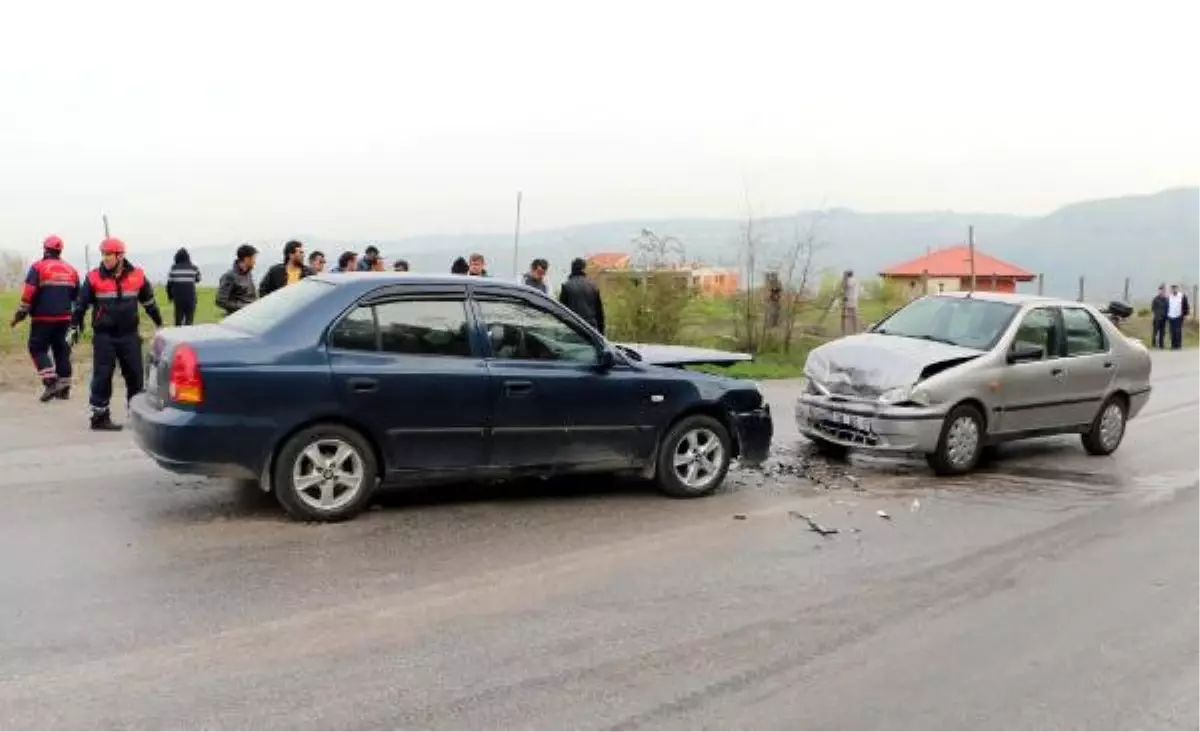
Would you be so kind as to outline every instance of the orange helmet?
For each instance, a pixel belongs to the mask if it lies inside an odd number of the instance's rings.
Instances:
[[[102,254],[108,254],[123,255],[125,252],[125,246],[123,242],[116,238],[107,238],[100,244],[100,250]]]
[[[44,240],[43,245],[44,249],[52,251],[61,252],[64,246],[63,240],[58,235],[50,235]]]

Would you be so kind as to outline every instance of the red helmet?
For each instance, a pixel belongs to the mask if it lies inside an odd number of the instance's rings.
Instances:
[[[100,244],[100,250],[102,254],[108,254],[123,255],[125,252],[125,246],[123,242],[116,238],[107,238]]]
[[[63,251],[64,244],[62,239],[56,235],[50,235],[44,240],[43,245],[44,249],[59,252]]]

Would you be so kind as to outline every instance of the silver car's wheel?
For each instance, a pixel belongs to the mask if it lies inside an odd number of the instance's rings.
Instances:
[[[1085,449],[1090,454],[1100,456],[1112,454],[1122,442],[1126,427],[1127,419],[1127,411],[1124,399],[1118,395],[1114,395],[1105,401],[1093,422],[1088,432],[1082,435],[1082,442]]]
[[[363,487],[365,478],[363,457],[355,448],[340,438],[318,439],[302,451],[294,462],[292,473],[292,483],[301,501],[311,508],[323,511],[337,511],[353,501]]]
[[[357,431],[339,424],[321,424],[303,430],[292,436],[280,449],[274,462],[273,485],[277,500],[295,518],[313,521],[339,521],[353,517],[365,507],[375,489],[379,470],[372,445]]]
[[[968,404],[964,404],[954,408],[945,418],[936,451],[927,455],[927,461],[933,470],[940,475],[961,475],[974,469],[981,459],[985,442],[984,420],[978,409]]]

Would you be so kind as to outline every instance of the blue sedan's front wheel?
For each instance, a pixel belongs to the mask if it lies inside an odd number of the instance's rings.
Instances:
[[[286,442],[276,457],[274,472],[275,493],[280,504],[294,518],[310,521],[333,522],[352,518],[365,508],[376,486],[378,470],[373,449],[364,437],[354,430],[338,424],[319,424],[301,430]]]
[[[728,431],[720,421],[708,415],[695,414],[684,417],[668,431],[660,446],[657,464],[657,482],[661,491],[669,496],[679,498],[693,498],[708,495],[717,490],[723,481],[733,458],[732,443]]]

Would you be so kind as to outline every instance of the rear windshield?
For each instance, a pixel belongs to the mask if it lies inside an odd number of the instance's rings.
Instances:
[[[1010,303],[963,297],[924,297],[908,304],[872,328],[871,332],[902,337],[931,340],[979,350],[989,350],[995,345],[1007,327],[1018,308]]]
[[[333,285],[329,283],[310,279],[305,279],[298,283],[281,288],[228,316],[222,321],[223,325],[242,331],[257,334],[262,334],[323,295],[328,294]]]

